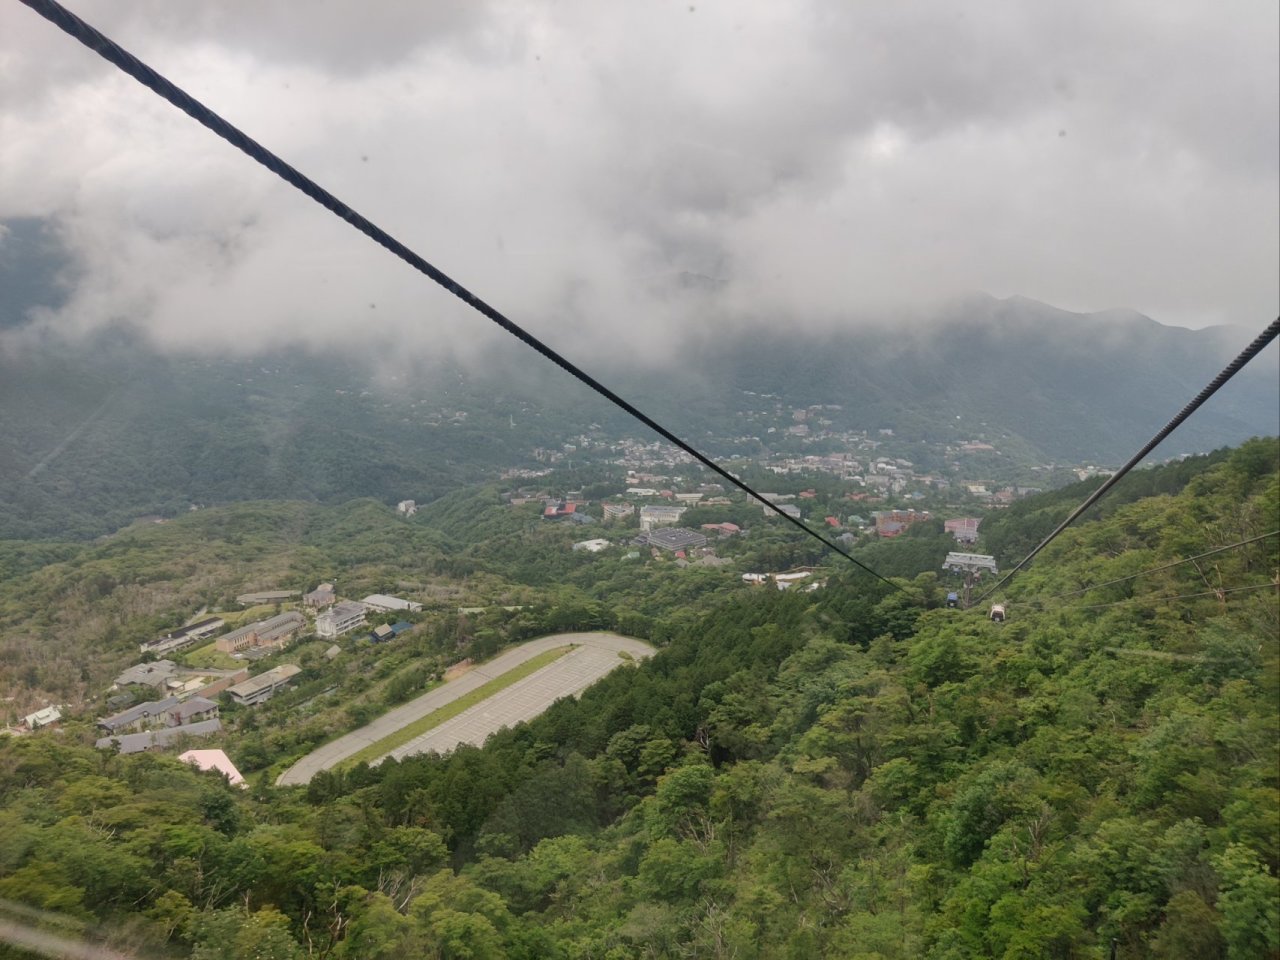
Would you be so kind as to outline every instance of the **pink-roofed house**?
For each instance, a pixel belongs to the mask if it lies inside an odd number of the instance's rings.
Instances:
[[[179,760],[192,764],[205,771],[214,770],[226,776],[232,785],[237,785],[244,789],[248,786],[243,777],[224,751],[220,749],[197,749],[187,751],[179,756]]]

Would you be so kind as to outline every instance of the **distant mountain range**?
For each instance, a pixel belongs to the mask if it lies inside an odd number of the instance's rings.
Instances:
[[[128,332],[108,331],[78,344],[55,343],[0,357],[0,538],[98,535],[148,513],[172,514],[195,504],[271,498],[334,501],[360,496],[425,500],[524,460],[534,446],[556,446],[596,424],[608,435],[644,435],[642,427],[512,341],[468,369],[439,363],[401,380],[380,372],[376,357],[326,357],[285,351],[242,361],[156,353]],[[768,402],[785,406],[839,405],[838,426],[848,429],[893,429],[898,435],[941,442],[987,434],[1036,461],[1119,463],[1166,422],[1257,332],[1219,327],[1194,331],[1168,327],[1128,310],[1077,315],[1022,298],[972,297],[925,321],[802,334],[783,324],[674,344],[668,364],[588,363],[589,369],[642,408],[720,456],[732,451],[724,440],[752,432],[743,412]],[[1157,452],[1162,456],[1201,451],[1280,432],[1280,378],[1275,344]],[[32,224],[21,224],[20,256],[0,257],[0,330],[19,326],[31,304],[55,300],[48,239]]]
[[[795,404],[839,403],[869,429],[881,425],[909,435],[947,439],[985,422],[989,433],[1007,432],[1022,439],[1045,460],[1122,463],[1200,390],[1261,331],[1224,327],[1191,330],[1166,326],[1130,310],[1078,315],[1021,297],[1002,299],[970,297],[928,320],[896,327],[874,326],[807,336],[776,329],[703,344],[697,352],[698,365],[716,391],[735,389],[779,394]],[[1163,456],[1207,450],[1280,430],[1280,352],[1274,343],[1171,438]]]

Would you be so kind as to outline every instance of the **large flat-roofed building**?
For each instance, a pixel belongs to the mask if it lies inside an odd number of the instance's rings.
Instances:
[[[254,705],[265,701],[302,671],[296,664],[286,664],[274,668],[248,680],[228,688],[227,692],[235,702],[241,705]]]
[[[365,608],[381,612],[394,612],[401,611],[416,612],[422,610],[422,604],[420,603],[386,595],[374,594],[363,598],[361,602]]]
[[[704,534],[685,528],[662,528],[652,531],[649,535],[648,541],[649,545],[671,552],[683,551],[703,547],[707,544],[707,538]]]
[[[240,628],[218,638],[214,646],[219,652],[234,653],[250,648],[269,646],[285,646],[290,638],[305,629],[306,621],[302,614],[295,611],[290,611]]]
[[[640,508],[639,522],[641,531],[650,532],[658,527],[676,525],[687,508],[667,505],[645,505]]]
[[[225,621],[217,617],[211,617],[182,627],[154,640],[140,644],[140,651],[163,654],[185,647],[214,634],[219,629],[225,625]]]
[[[263,591],[239,595],[236,599],[238,603],[244,606],[250,606],[264,604],[282,603],[300,596],[300,591]]]
[[[364,624],[366,610],[363,604],[352,601],[344,601],[335,605],[329,610],[316,618],[316,634],[322,638],[334,638],[357,628]]]

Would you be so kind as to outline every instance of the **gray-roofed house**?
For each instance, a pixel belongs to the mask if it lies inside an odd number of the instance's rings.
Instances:
[[[179,700],[175,697],[168,697],[159,701],[150,701],[138,704],[114,715],[99,719],[98,725],[110,733],[115,734],[125,731],[141,730],[151,726],[166,724],[169,712],[174,708],[179,706]]]
[[[116,748],[120,754],[132,754],[154,749],[160,749],[182,742],[187,738],[203,738],[219,733],[222,729],[221,721],[217,718],[185,725],[129,734],[104,737],[95,742],[95,746],[102,749]]]
[[[216,718],[219,710],[218,704],[201,696],[195,696],[168,711],[168,720],[169,726],[178,726],[206,720]]]

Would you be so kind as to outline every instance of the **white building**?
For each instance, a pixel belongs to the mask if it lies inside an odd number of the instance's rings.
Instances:
[[[607,503],[603,504],[603,516],[606,521],[620,519],[631,515],[636,511],[632,504],[624,502],[624,503],[613,504]]]
[[[651,531],[657,527],[677,524],[687,508],[667,505],[645,505],[640,508],[640,530],[646,532]]]
[[[361,602],[365,608],[381,612],[390,612],[403,611],[416,612],[422,610],[422,604],[387,595],[376,594],[365,597]]]
[[[61,721],[61,712],[57,706],[48,706],[23,718],[22,722],[29,730],[33,730]]]
[[[316,617],[316,633],[321,638],[334,638],[357,628],[364,624],[366,611],[363,604],[345,600]]]
[[[416,514],[417,510],[416,501],[412,500],[404,500],[397,503],[397,512],[407,517]]]
[[[593,553],[597,553],[608,547],[611,543],[607,539],[597,538],[572,544],[572,550],[576,552],[583,551],[587,551]]]

